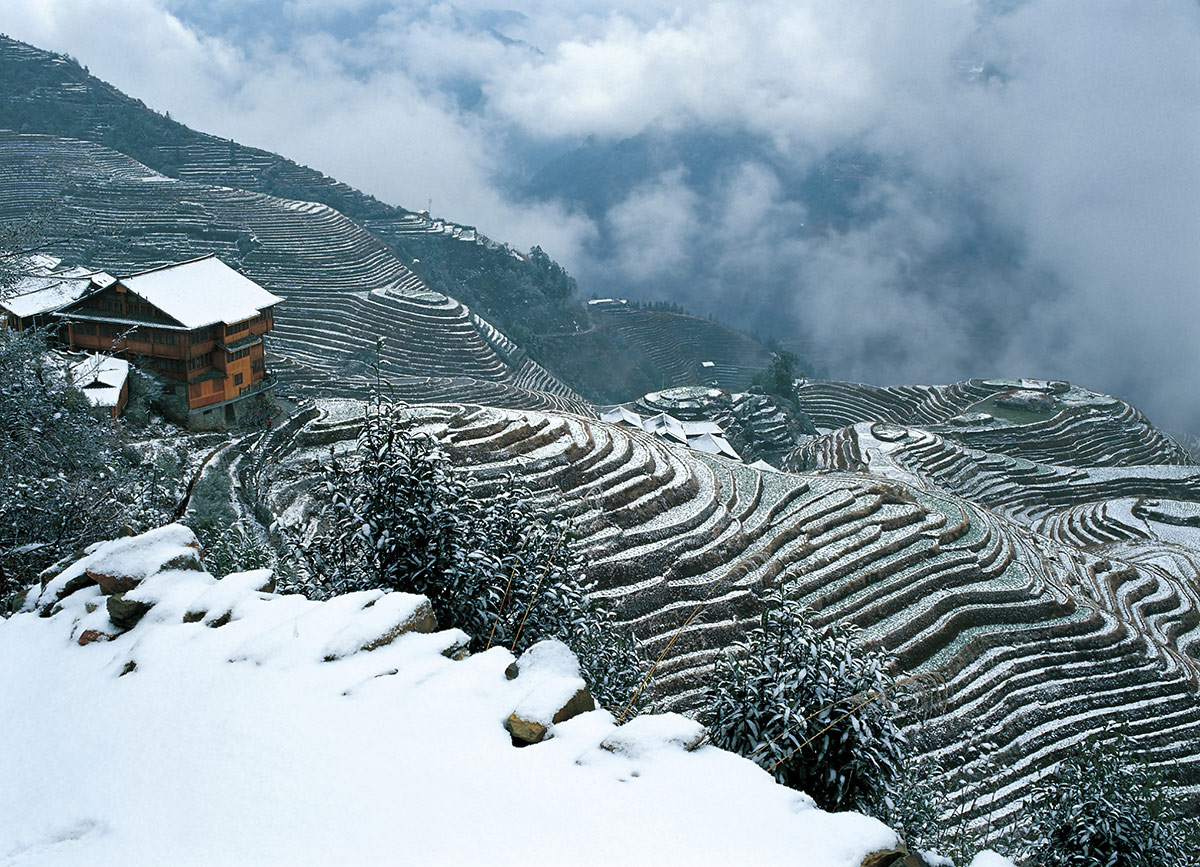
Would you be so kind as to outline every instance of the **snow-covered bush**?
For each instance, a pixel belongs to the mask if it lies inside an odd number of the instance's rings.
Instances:
[[[808,793],[823,810],[854,809],[883,816],[904,758],[905,741],[893,719],[898,709],[893,694],[894,682],[884,669],[884,656],[854,647],[851,630],[834,627],[818,630],[807,621],[803,607],[774,593],[769,599],[759,625],[718,659],[708,691],[709,729],[715,745],[743,754],[773,774],[779,782]]]
[[[112,425],[98,419],[90,405],[53,364],[46,352],[43,334],[31,331],[19,332],[0,327],[0,454],[3,462],[0,477],[0,598],[29,583],[39,570],[75,547],[117,534],[126,497],[121,493],[117,479],[119,462]]]
[[[543,638],[560,638],[579,654],[585,674],[597,700],[611,706],[625,701],[636,687],[641,665],[632,641],[623,641],[610,613],[590,601],[578,557],[569,544],[569,520],[564,516],[543,513],[527,487],[511,477],[484,498],[463,473],[456,471],[445,448],[432,436],[403,429],[395,406],[384,402],[372,406],[352,454],[334,460],[326,476],[327,505],[322,518],[326,530],[314,539],[292,543],[301,553],[311,579],[300,589],[312,596],[328,596],[368,587],[383,587],[428,596],[441,626],[461,628],[472,637],[473,650],[493,644],[511,648],[516,654]]]
[[[232,573],[264,568],[276,568],[277,558],[269,543],[254,526],[248,527],[236,522],[231,526],[220,528],[206,528],[197,532],[203,549],[203,559],[207,572],[219,578]]]
[[[1183,867],[1200,863],[1200,837],[1195,820],[1183,820],[1180,805],[1166,793],[1157,777],[1126,732],[1109,730],[1104,737],[1092,735],[1037,786],[1030,800],[1030,821],[1025,827],[1025,863],[1039,867]]]

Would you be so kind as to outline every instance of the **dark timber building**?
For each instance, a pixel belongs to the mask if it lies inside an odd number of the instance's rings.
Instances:
[[[211,255],[92,285],[84,296],[58,310],[56,315],[63,324],[62,337],[73,349],[109,352],[151,359],[155,370],[169,381],[167,403],[186,410],[188,427],[204,430],[236,422],[245,412],[247,400],[272,388],[265,366],[263,337],[273,326],[273,307],[284,301]]]

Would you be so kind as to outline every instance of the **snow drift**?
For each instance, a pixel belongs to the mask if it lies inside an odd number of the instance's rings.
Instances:
[[[622,727],[599,709],[551,726],[548,740],[518,750],[504,724],[515,709],[539,704],[538,690],[561,688],[563,659],[547,648],[529,650],[511,680],[513,656],[501,647],[467,657],[461,631],[435,631],[423,597],[370,590],[318,603],[268,592],[270,576],[261,570],[216,579],[197,567],[195,539],[187,529],[174,524],[137,537],[102,543],[27,597],[23,611],[0,623],[0,730],[6,737],[5,783],[0,789],[0,862],[15,865],[79,864],[171,864],[768,863],[858,867],[868,853],[898,845],[895,832],[865,815],[823,813],[804,795],[779,786],[752,762],[709,746],[695,747],[701,733],[695,722],[672,715],[639,718]],[[139,613],[125,630],[109,615],[114,595]],[[98,577],[122,589],[107,594]]]

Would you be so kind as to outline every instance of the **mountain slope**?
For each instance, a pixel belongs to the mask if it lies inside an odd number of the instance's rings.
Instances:
[[[783,788],[750,761],[696,742],[701,726],[676,716],[641,717],[619,727],[600,709],[552,725],[553,739],[517,750],[503,724],[510,713],[582,682],[546,663],[533,647],[520,657],[518,677],[505,676],[514,656],[500,647],[464,658],[463,633],[422,620],[423,597],[371,590],[322,603],[262,591],[270,570],[236,573],[218,581],[203,571],[190,530],[172,524],[142,536],[102,544],[91,556],[138,585],[124,594],[146,608],[137,624],[110,639],[89,640],[98,630],[114,630],[101,588],[93,585],[64,597],[50,618],[23,612],[0,622],[0,684],[6,736],[24,747],[5,757],[6,786],[0,788],[0,859],[12,865],[111,864],[520,864],[539,863],[608,864],[629,859],[697,864],[782,863],[800,849],[811,867],[858,867],[869,853],[896,846],[896,833],[862,814],[823,814],[805,795]],[[85,775],[90,785],[62,785]]]
[[[859,445],[815,450],[822,460],[812,471],[795,474],[762,470],[681,448],[637,430],[574,416],[451,404],[413,412],[410,425],[440,434],[457,463],[496,485],[516,470],[550,507],[573,513],[573,533],[598,593],[636,634],[649,660],[659,659],[649,689],[663,707],[704,713],[704,691],[714,659],[756,621],[766,592],[777,586],[807,604],[816,623],[852,623],[863,629],[858,638],[894,655],[898,672],[916,677],[908,724],[922,754],[940,763],[948,813],[962,809],[979,821],[1014,822],[1034,781],[1078,743],[1115,720],[1127,724],[1170,785],[1181,793],[1200,790],[1200,536],[1200,531],[1164,523],[1173,515],[1200,514],[1200,467],[1125,465],[1088,470],[1115,481],[1126,508],[1114,500],[1090,512],[1063,501],[1043,508],[1034,522],[981,504],[927,473],[906,468],[903,450],[877,456],[894,434],[891,422],[865,423],[816,441],[857,436]],[[329,404],[272,438],[242,481],[275,519],[295,521],[318,479],[312,472],[333,440],[354,437],[359,413],[343,404]],[[1032,463],[996,453],[991,488],[1017,487]],[[913,427],[889,444],[919,455],[929,435]],[[980,774],[994,787],[985,801],[977,797]],[[871,467],[839,459],[871,454]],[[1133,511],[1127,501],[1154,487]]]
[[[416,400],[471,394],[502,406],[562,406],[586,412],[587,403],[520,353],[493,328],[455,300],[431,291],[375,237],[331,207],[165,177],[125,156],[89,142],[0,132],[0,214],[39,213],[54,251],[120,274],[213,251],[286,300],[277,314],[268,349],[286,360],[277,370],[289,392],[365,392],[378,360],[401,396]],[[377,359],[378,338],[385,339]]]
[[[396,259],[418,270],[424,286],[468,304],[536,359],[594,400],[625,401],[662,384],[687,384],[659,366],[659,347],[612,329],[590,317],[587,306],[563,286],[562,269],[489,240],[470,228],[391,206],[309,168],[275,154],[189,129],[95,78],[73,60],[0,36],[0,129],[91,141],[126,155],[168,177],[209,186],[223,186],[293,200],[324,203],[365,227],[389,248]],[[752,363],[736,370],[737,385],[743,385],[768,355],[760,346]],[[0,219],[22,218],[29,213],[27,200],[0,208]],[[698,330],[700,341],[726,341],[726,330],[715,325]],[[121,244],[110,237],[102,250],[120,259],[145,254],[116,250]],[[95,259],[87,264],[112,269],[105,261]],[[159,258],[171,255],[170,248],[162,248]],[[659,328],[671,331],[671,322],[666,321]]]

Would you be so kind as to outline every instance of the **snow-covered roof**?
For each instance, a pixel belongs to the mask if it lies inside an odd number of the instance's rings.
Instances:
[[[52,271],[60,265],[62,260],[60,258],[45,254],[36,253],[23,257],[30,271],[37,273],[47,273]]]
[[[617,406],[612,408],[601,411],[600,417],[602,421],[615,424],[620,423],[624,423],[641,429],[643,421],[642,417],[638,414],[622,406]]]
[[[79,299],[93,287],[102,288],[115,282],[115,278],[103,272],[97,272],[81,266],[61,267],[61,259],[43,254],[34,254],[22,258],[18,263],[18,269],[21,273],[15,284],[6,291],[0,299],[0,307],[20,318],[24,318],[53,312]]]
[[[66,280],[41,277],[27,277],[17,282],[12,293],[0,300],[0,307],[21,319],[33,316],[53,312],[77,300],[87,293],[90,284],[88,280],[70,279]]]
[[[706,433],[701,435],[687,438],[689,448],[710,454],[721,454],[740,461],[740,457],[727,440],[722,436]]]
[[[188,328],[198,328],[218,323],[231,324],[254,317],[266,308],[285,300],[268,291],[212,255],[150,270],[120,279],[120,284],[147,301]]]
[[[682,443],[687,443],[687,435],[681,421],[664,412],[647,418],[642,421],[642,428],[647,432],[674,439]]]
[[[104,407],[118,406],[122,389],[128,377],[129,369],[129,361],[104,355],[92,354],[72,364],[69,369],[71,380],[93,406]]]
[[[681,423],[684,433],[689,437],[707,434],[718,436],[724,436],[724,431],[720,424],[712,421],[701,420],[699,421],[682,421]]]

